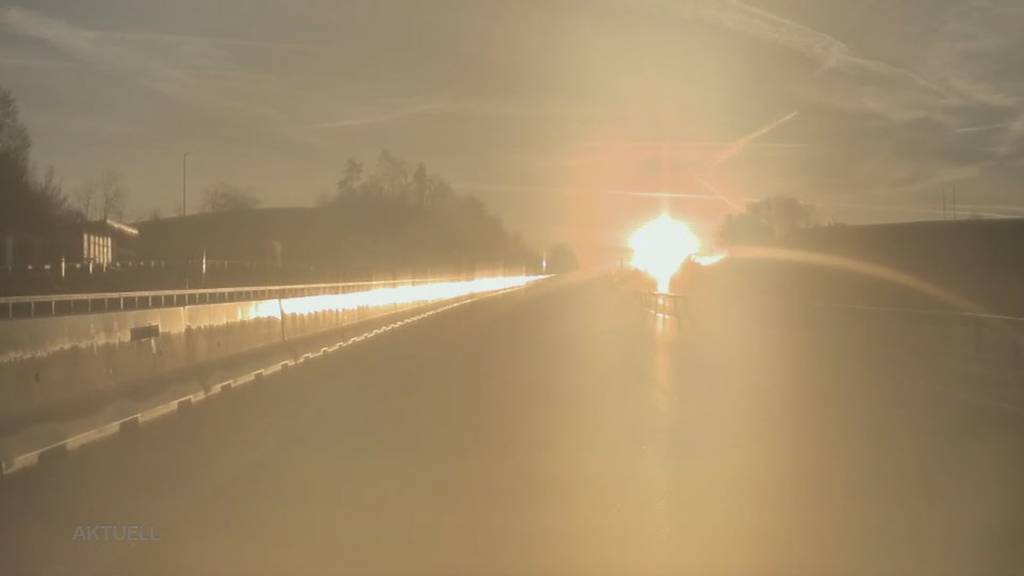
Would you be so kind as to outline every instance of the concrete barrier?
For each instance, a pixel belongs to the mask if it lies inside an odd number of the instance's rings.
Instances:
[[[317,334],[376,317],[467,294],[486,292],[531,282],[535,277],[512,277],[435,283],[439,290],[421,282],[396,282],[386,287],[270,299],[192,304],[179,306],[0,320],[0,424],[17,422],[52,409],[123,390],[183,371],[292,340]]]
[[[73,422],[70,426],[47,430],[41,435],[29,430],[20,437],[7,438],[0,448],[0,481],[45,462],[62,460],[67,454],[97,441],[122,435],[132,435],[148,423],[171,414],[182,414],[190,412],[195,404],[213,398],[233,396],[232,391],[241,387],[275,381],[273,375],[298,368],[311,361],[339,351],[378,334],[384,334],[412,323],[463,305],[476,299],[456,297],[439,303],[435,301],[422,304],[411,303],[407,306],[419,308],[395,318],[380,319],[384,324],[370,331],[369,326],[355,327],[367,331],[355,336],[340,335],[343,339],[330,346],[321,346],[319,351],[303,354],[293,361],[275,362],[262,369],[258,369],[198,391],[184,393],[171,390],[165,398],[146,402],[144,406],[128,406],[114,414],[101,414],[89,421]],[[527,283],[514,281],[504,288],[472,292],[488,296],[497,296]],[[382,314],[394,310],[395,304],[383,306]],[[328,338],[334,337],[335,333],[327,333]]]

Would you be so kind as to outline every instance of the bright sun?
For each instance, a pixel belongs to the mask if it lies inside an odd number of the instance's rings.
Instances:
[[[649,222],[633,233],[629,240],[629,246],[633,252],[631,265],[653,277],[657,282],[657,291],[663,293],[668,292],[671,279],[686,260],[700,250],[700,241],[685,223],[673,219],[666,214]]]

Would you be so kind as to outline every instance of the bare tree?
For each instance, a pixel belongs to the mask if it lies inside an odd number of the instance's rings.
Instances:
[[[68,200],[63,191],[63,183],[57,174],[54,166],[50,166],[44,171],[43,178],[35,186],[39,199],[47,213],[59,218],[65,218],[70,216],[69,211]]]
[[[260,205],[259,199],[255,197],[251,191],[232,184],[222,182],[208,188],[203,192],[202,211],[207,212],[221,212],[254,209]]]
[[[127,190],[122,183],[119,175],[113,171],[107,171],[102,175],[97,183],[98,196],[101,203],[102,218],[124,219],[128,194]]]
[[[86,219],[90,220],[97,216],[104,219],[120,219],[124,218],[128,196],[128,192],[118,173],[112,170],[108,170],[99,177],[84,184],[77,189],[73,196],[73,203]]]
[[[406,195],[409,181],[408,168],[406,162],[386,149],[379,153],[374,176],[385,197],[401,197]]]
[[[95,182],[87,182],[75,190],[73,197],[73,204],[81,213],[86,220],[91,220],[93,217],[93,212],[96,207],[96,201],[98,193],[98,189]]]

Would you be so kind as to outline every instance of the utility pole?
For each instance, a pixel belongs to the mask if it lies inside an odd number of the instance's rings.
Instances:
[[[956,189],[957,188],[953,187],[952,192],[952,208],[953,220],[957,220],[957,210],[956,193]]]
[[[187,160],[189,156],[190,152],[186,152],[183,154],[182,169],[182,201],[181,216],[187,216]]]
[[[942,210],[943,220],[947,220],[947,208],[946,193],[945,189],[941,190],[942,198]]]

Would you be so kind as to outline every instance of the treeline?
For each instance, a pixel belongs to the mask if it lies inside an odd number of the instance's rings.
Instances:
[[[315,207],[252,209],[256,202],[246,190],[222,185],[204,198],[205,211],[182,219],[153,219],[139,224],[142,233],[140,251],[148,258],[167,261],[202,260],[266,263],[284,270],[318,271],[324,278],[337,278],[364,271],[426,270],[451,271],[478,268],[539,269],[542,257],[530,249],[474,196],[457,193],[447,181],[420,162],[414,166],[385,149],[369,168],[357,160],[349,159],[334,192],[319,198]]]
[[[259,202],[249,190],[226,184],[215,185],[204,194],[202,212],[183,219],[151,219],[139,224],[143,234],[140,252],[153,259],[173,261],[202,259],[277,263],[285,268],[315,269],[332,278],[351,270],[429,268],[453,270],[476,266],[539,266],[542,258],[513,233],[474,196],[457,193],[443,177],[430,171],[423,162],[413,165],[384,149],[370,166],[349,158],[333,193],[321,196],[313,208],[294,207],[253,210]]]
[[[17,104],[10,92],[0,87],[0,231],[9,233],[34,234],[53,229],[75,218],[77,213],[69,207],[60,182],[53,168],[46,169],[41,177],[36,175],[30,160],[31,140],[28,130],[20,120]]]
[[[727,215],[720,225],[718,232],[718,242],[724,246],[772,244],[783,240],[795,232],[814,225],[814,206],[790,196],[770,196],[748,203],[742,211]]]
[[[443,177],[428,170],[422,162],[412,165],[385,149],[369,166],[349,158],[334,192],[319,199],[315,209],[253,211],[260,203],[251,190],[225,183],[216,184],[203,192],[200,218],[160,219],[158,212],[140,226],[154,238],[142,242],[136,255],[139,259],[195,259],[197,250],[209,255],[221,251],[223,260],[238,260],[251,255],[258,261],[278,260],[329,269],[352,266],[363,267],[419,265],[449,267],[477,263],[513,263],[540,261],[540,256],[532,251],[475,197],[457,193]],[[30,161],[31,141],[28,130],[21,121],[14,97],[0,86],[0,236],[7,234],[29,238],[36,244],[49,242],[60,228],[78,221],[102,218],[124,220],[128,193],[115,171],[107,171],[66,196],[52,167],[37,177]],[[246,246],[247,253],[229,248]],[[32,249],[38,255],[54,251]]]
[[[73,222],[98,218],[123,219],[129,194],[116,171],[109,170],[79,186],[70,196],[66,194],[61,180],[51,165],[38,176],[31,160],[32,137],[21,120],[16,100],[9,91],[0,86],[0,208],[0,232],[31,236],[47,236],[57,229]]]
[[[322,241],[338,253],[324,255],[330,258],[340,253],[346,261],[363,263],[404,261],[419,262],[499,261],[522,262],[539,258],[518,236],[509,232],[498,217],[491,213],[481,201],[474,196],[457,193],[443,177],[430,171],[422,161],[414,166],[385,149],[369,169],[356,159],[349,159],[334,194],[318,202],[332,223]]]

